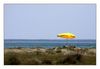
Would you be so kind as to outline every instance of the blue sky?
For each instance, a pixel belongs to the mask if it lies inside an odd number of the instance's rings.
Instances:
[[[75,39],[95,39],[96,37],[96,5],[94,4],[5,4],[4,7],[4,38],[7,39],[61,39],[57,37],[57,34],[65,32],[70,32],[76,35],[78,37]]]

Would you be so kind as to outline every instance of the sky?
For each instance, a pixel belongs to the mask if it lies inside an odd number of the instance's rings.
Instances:
[[[57,37],[57,34],[61,33],[70,32],[76,35],[78,37],[75,39],[96,39],[96,5],[94,4],[5,4],[4,7],[4,39],[62,39]]]

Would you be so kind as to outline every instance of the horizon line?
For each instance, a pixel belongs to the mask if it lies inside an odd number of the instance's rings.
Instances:
[[[6,40],[97,40],[95,39],[3,39]]]

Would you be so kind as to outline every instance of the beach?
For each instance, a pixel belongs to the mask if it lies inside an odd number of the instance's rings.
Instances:
[[[62,46],[62,47],[46,48],[5,48],[4,51],[4,65],[96,65],[96,48],[81,48],[73,46]]]
[[[4,51],[4,65],[96,65],[96,4],[66,4],[54,4],[49,3],[51,4],[4,4],[4,42],[4,47],[3,45]]]

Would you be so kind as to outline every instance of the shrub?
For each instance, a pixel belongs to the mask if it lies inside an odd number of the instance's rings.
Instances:
[[[9,52],[5,54],[4,57],[4,64],[7,65],[19,65],[20,63],[20,62],[17,57],[16,53],[10,52]]]
[[[7,65],[95,65],[96,63],[96,55],[92,55],[97,53],[91,53],[92,51],[95,52],[94,50],[88,51],[90,50],[83,49],[83,54],[81,53],[77,53],[73,50],[74,51],[70,50],[64,52],[66,52],[69,54],[63,54],[65,53],[61,52],[61,49],[57,48],[56,50],[54,49],[47,49],[47,51],[45,52],[41,52],[41,50],[33,51],[31,52],[27,52],[27,48],[26,47],[25,51],[22,49],[21,48],[22,51],[16,53],[16,51],[15,51],[12,49],[11,49],[7,51],[5,51],[4,56],[4,64]],[[84,56],[85,51],[86,53]],[[29,51],[29,48],[28,50]]]
[[[67,63],[67,65],[76,64],[80,61],[81,55],[79,54],[75,54],[71,55],[66,55],[58,60],[57,63],[58,64],[62,65],[62,64],[66,65]]]

